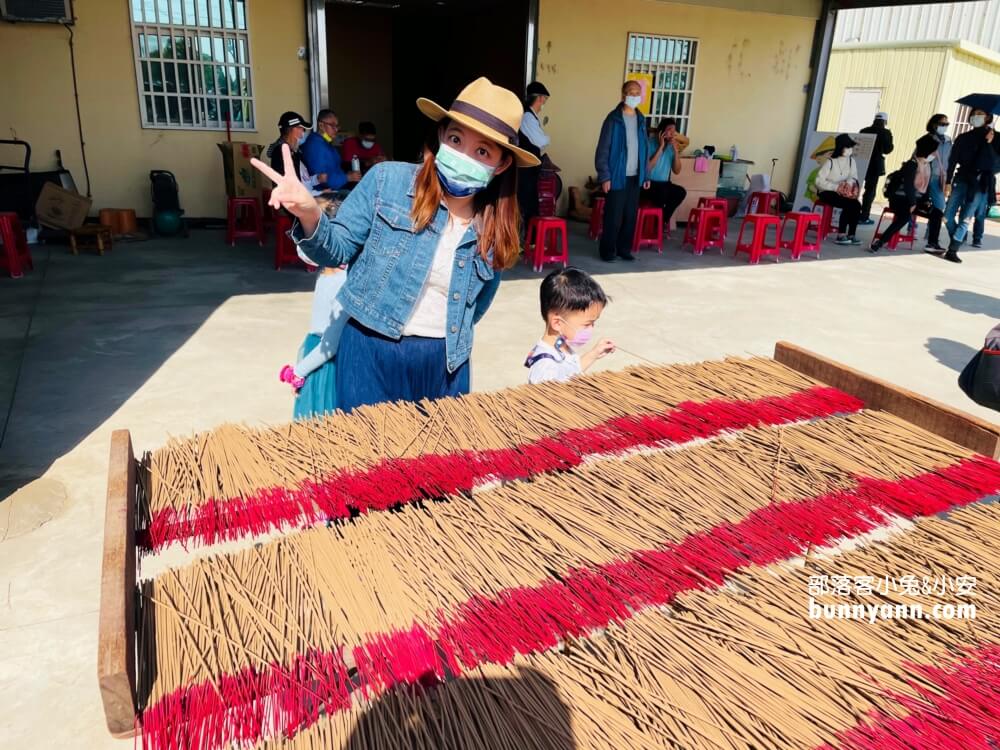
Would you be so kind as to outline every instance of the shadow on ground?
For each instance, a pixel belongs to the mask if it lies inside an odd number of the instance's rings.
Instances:
[[[979,350],[969,345],[948,339],[932,337],[927,340],[925,347],[928,351],[937,361],[956,372],[960,372]]]
[[[316,277],[297,267],[274,271],[272,243],[261,247],[250,241],[227,247],[221,231],[194,231],[188,239],[157,239],[144,242],[117,243],[110,254],[71,256],[65,246],[32,246],[35,269],[20,279],[0,278],[0,426],[4,430],[0,447],[0,500],[40,475],[55,460],[69,451],[119,408],[192,335],[220,305],[232,296],[311,291]],[[289,342],[299,341],[302,331],[289,331]]]
[[[1000,320],[1000,298],[966,290],[946,289],[937,297],[938,301],[942,302],[957,310],[972,314],[980,314],[996,320]]]

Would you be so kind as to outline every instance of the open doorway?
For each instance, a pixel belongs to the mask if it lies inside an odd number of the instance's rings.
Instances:
[[[417,111],[414,100],[423,95],[447,107],[465,84],[482,75],[522,96],[526,78],[526,43],[531,0],[394,0],[383,2],[336,1],[325,4],[328,105],[338,113],[343,131],[353,132],[363,120],[376,124],[378,138],[390,159],[416,161],[429,127],[427,119]]]

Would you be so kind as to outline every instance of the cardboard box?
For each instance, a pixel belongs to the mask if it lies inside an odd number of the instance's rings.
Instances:
[[[42,189],[35,207],[36,214],[39,224],[50,227],[69,230],[76,229],[83,225],[93,201],[73,191],[67,190],[51,182],[46,182]]]
[[[270,187],[270,181],[255,169],[250,163],[251,158],[261,158],[263,147],[257,144],[238,142],[226,142],[218,144],[223,157],[226,192],[228,197],[254,197],[259,195],[264,187]]]

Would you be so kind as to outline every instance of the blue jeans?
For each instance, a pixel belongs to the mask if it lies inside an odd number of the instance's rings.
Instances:
[[[467,394],[470,389],[470,367],[468,359],[450,374],[447,368],[445,339],[414,336],[404,336],[397,340],[382,335],[363,326],[352,318],[345,327],[341,337],[336,359],[336,392],[338,406],[347,413],[359,406],[376,404],[384,402],[432,400],[444,397]]]
[[[979,207],[975,213],[973,225],[973,242],[977,243],[981,243],[985,232],[985,220],[989,209],[988,202],[988,195],[984,194],[983,198],[980,202]]]
[[[985,206],[986,200],[986,193],[977,189],[976,186],[963,182],[957,182],[952,184],[952,191],[945,209],[945,214],[948,231],[952,242],[960,244],[964,242],[968,232],[967,223],[969,219],[975,216],[981,205]]]

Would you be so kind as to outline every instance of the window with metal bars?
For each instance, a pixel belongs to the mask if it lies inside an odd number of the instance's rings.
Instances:
[[[128,0],[129,4],[142,126],[147,128],[221,130],[229,125],[232,129],[255,130],[255,119],[247,13],[247,0]]]
[[[693,39],[630,33],[628,39],[625,73],[626,79],[639,77],[651,84],[651,95],[647,97],[648,115],[654,127],[663,117],[672,117],[677,120],[679,132],[687,133],[690,119],[698,41]]]

